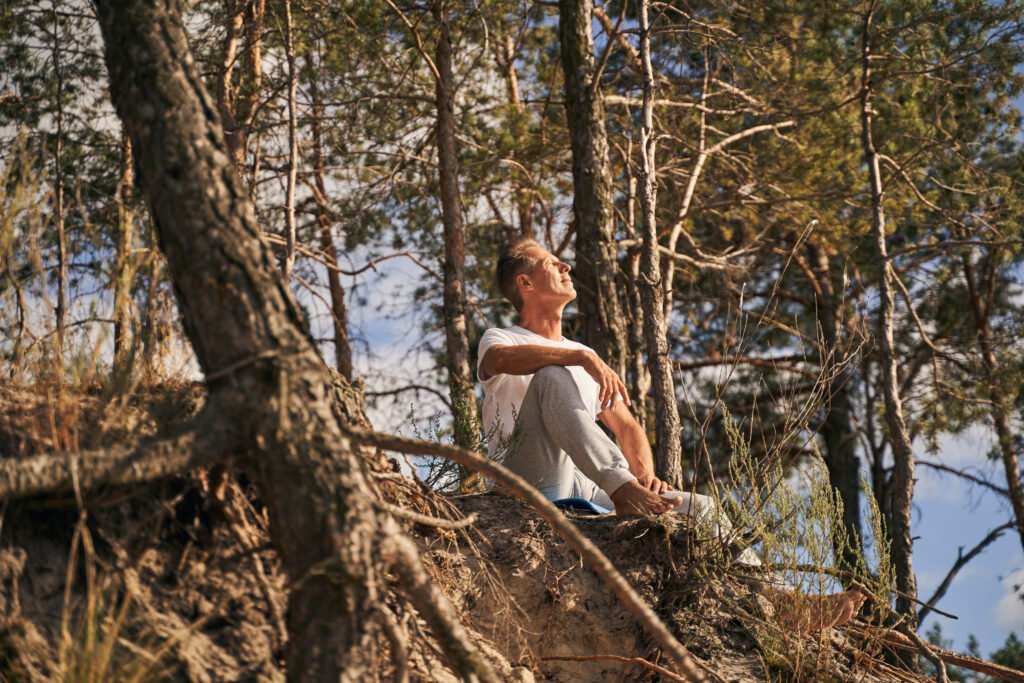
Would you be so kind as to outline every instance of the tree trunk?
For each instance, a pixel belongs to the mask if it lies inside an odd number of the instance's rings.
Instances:
[[[912,628],[916,628],[916,581],[912,564],[911,508],[914,482],[914,457],[904,418],[897,374],[893,327],[894,309],[894,271],[887,252],[885,216],[883,206],[883,190],[879,156],[875,148],[872,130],[873,113],[872,102],[871,32],[874,6],[873,1],[865,16],[862,38],[861,130],[865,160],[868,165],[872,215],[872,228],[880,266],[879,287],[879,332],[882,358],[881,379],[883,388],[888,441],[893,455],[892,498],[892,554],[896,576],[896,588],[902,593],[896,599],[896,611],[905,616]]]
[[[621,377],[626,369],[626,334],[620,308],[615,278],[617,270],[614,229],[613,187],[603,103],[595,61],[592,22],[593,0],[559,0],[559,31],[567,116],[573,162],[573,213],[576,230],[576,259],[575,278],[581,294],[577,302],[584,339]]]
[[[680,422],[668,346],[663,308],[663,289],[656,226],[656,138],[653,128],[654,79],[650,56],[650,31],[647,0],[641,0],[639,10],[643,80],[643,124],[641,132],[642,158],[639,193],[642,215],[643,248],[641,257],[639,282],[643,311],[643,323],[655,408],[655,468],[657,476],[677,489],[683,486],[681,461]]]
[[[464,275],[465,247],[465,230],[459,184],[455,134],[455,84],[452,68],[452,51],[449,18],[445,0],[435,0],[431,8],[438,27],[438,36],[435,53],[436,77],[437,133],[440,193],[445,249],[443,305],[446,341],[446,361],[454,418],[455,442],[462,447],[475,450],[479,442],[479,434],[476,398],[469,358],[469,348],[465,310]]]
[[[322,122],[324,111],[317,80],[317,69],[310,49],[306,54],[310,93],[314,195],[317,206],[316,216],[321,240],[321,248],[332,265],[336,265],[338,261],[334,242],[332,213],[329,206],[326,188]],[[352,353],[350,340],[347,332],[347,307],[340,272],[328,267],[327,274],[330,298],[336,370],[349,382],[353,379]]]
[[[284,0],[284,44],[286,56],[288,84],[287,109],[288,121],[288,157],[285,207],[286,251],[283,263],[283,271],[286,281],[290,278],[295,261],[296,243],[295,197],[298,167],[297,110],[297,79],[293,38],[291,4],[290,0]]]
[[[1007,481],[1007,489],[1019,537],[1024,548],[1024,492],[1021,485],[1019,464],[1006,393],[1002,386],[1000,364],[994,347],[989,319],[991,308],[991,295],[987,303],[982,300],[974,267],[966,255],[962,260],[970,299],[971,310],[975,325],[991,409],[991,416],[997,437],[999,450]]]
[[[63,376],[62,368],[67,311],[67,247],[65,225],[63,157],[64,130],[63,87],[63,73],[60,58],[60,31],[59,18],[56,7],[52,7],[53,21],[53,39],[52,54],[56,83],[56,137],[54,157],[55,169],[54,202],[54,221],[58,244],[57,257],[57,298],[55,310],[56,347],[55,352],[58,382]]]
[[[384,555],[394,552],[405,538],[391,518],[375,508],[361,462],[345,430],[347,421],[332,399],[336,387],[309,337],[302,331],[302,316],[268,249],[261,243],[252,205],[236,173],[213,106],[191,55],[177,3],[150,3],[143,0],[103,0],[97,4],[114,102],[138,158],[139,183],[148,201],[177,292],[184,324],[211,392],[206,410],[216,411],[236,446],[233,455],[258,485],[269,510],[271,536],[289,579],[287,674],[291,681],[358,681],[370,679],[380,630],[380,608],[387,601]],[[458,670],[494,680],[474,651],[454,662]]]
[[[132,154],[130,142],[126,136],[122,142],[122,162],[121,176],[117,185],[115,199],[117,206],[117,239],[113,277],[114,285],[113,317],[114,323],[114,366],[121,371],[127,371],[134,354],[135,339],[132,310],[132,289],[135,273],[135,260],[132,255],[135,239],[135,217],[131,207],[132,189],[134,187]]]
[[[860,519],[860,464],[856,453],[857,435],[852,425],[853,413],[850,393],[852,386],[852,371],[849,365],[842,333],[840,308],[843,304],[841,293],[837,297],[827,251],[822,247],[809,242],[808,247],[813,264],[812,273],[818,298],[816,309],[824,343],[820,356],[820,364],[829,377],[835,368],[834,376],[829,383],[825,419],[821,431],[825,446],[825,462],[831,484],[838,493],[843,505],[843,525],[849,544],[837,544],[837,556],[846,571],[856,571],[858,551],[861,546],[862,533]]]
[[[634,414],[639,422],[646,430],[648,413],[647,406],[650,375],[644,356],[645,345],[643,305],[638,284],[640,272],[641,249],[634,246],[629,249],[626,256],[627,274],[627,303],[630,319],[633,323],[627,327],[628,332],[627,369],[626,375]],[[636,177],[630,172],[628,182],[628,193],[626,211],[626,232],[630,239],[636,239],[635,216],[637,185]],[[627,147],[626,163],[629,164],[631,146]]]
[[[236,170],[240,178],[244,177],[244,173],[248,140],[257,111],[262,81],[262,57],[261,53],[265,0],[225,0],[226,25],[221,67],[218,80],[218,106],[223,126],[224,135]]]

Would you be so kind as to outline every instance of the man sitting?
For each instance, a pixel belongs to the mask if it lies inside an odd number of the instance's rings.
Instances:
[[[530,239],[518,239],[505,247],[497,264],[498,287],[519,313],[519,324],[506,329],[489,328],[480,339],[477,374],[484,387],[483,415],[490,457],[502,456],[503,464],[537,488],[547,499],[580,498],[614,510],[618,515],[657,514],[675,511],[703,520],[723,539],[730,534],[728,520],[711,497],[676,491],[655,476],[651,450],[644,431],[630,411],[627,391],[620,377],[591,348],[562,337],[562,316],[565,306],[578,296],[569,274],[570,267]],[[838,625],[850,619],[863,598],[853,592],[817,599],[811,609],[812,626]],[[739,560],[748,564],[761,564],[755,553],[745,549]],[[613,442],[596,423],[603,423],[616,436]]]

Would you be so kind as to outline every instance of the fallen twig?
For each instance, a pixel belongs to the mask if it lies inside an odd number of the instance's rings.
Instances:
[[[947,664],[968,669],[991,676],[995,677],[1008,683],[1024,683],[1024,672],[981,659],[948,650],[944,648],[926,644],[926,648],[936,657]],[[847,628],[848,631],[864,638],[874,639],[888,646],[909,651],[916,651],[920,648],[903,634],[886,629],[859,626],[851,623]]]
[[[421,525],[445,529],[460,529],[473,525],[477,520],[477,514],[474,512],[460,519],[450,520],[419,513],[382,501],[375,501],[375,504],[386,510],[396,517],[408,520]]]
[[[688,680],[672,672],[665,668],[651,662],[646,659],[638,657],[628,657],[616,655],[590,655],[588,656],[558,656],[542,657],[541,661],[572,661],[576,662],[589,661],[599,661],[603,660],[634,664],[642,666],[660,675],[669,680],[683,682]]]

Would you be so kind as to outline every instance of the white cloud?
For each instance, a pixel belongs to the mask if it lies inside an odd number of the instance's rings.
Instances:
[[[1002,579],[1002,585],[1006,591],[994,608],[994,616],[997,623],[1009,630],[1016,630],[1024,627],[1024,584],[1024,570],[1016,570]]]

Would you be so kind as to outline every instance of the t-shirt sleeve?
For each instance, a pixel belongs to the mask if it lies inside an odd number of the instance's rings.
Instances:
[[[497,328],[490,328],[483,333],[478,346],[477,365],[477,380],[483,384],[494,378],[483,379],[481,374],[482,368],[482,362],[488,350],[497,345],[514,345],[518,343],[515,336],[504,330]]]

